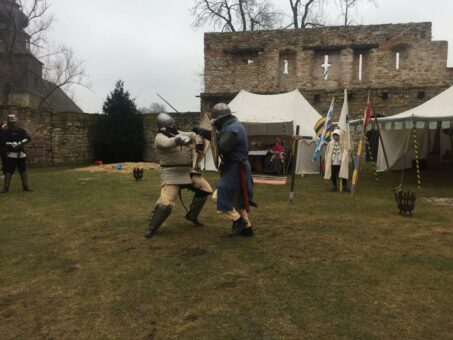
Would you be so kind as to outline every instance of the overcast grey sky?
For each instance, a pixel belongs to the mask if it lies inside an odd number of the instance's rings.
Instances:
[[[80,88],[75,91],[77,103],[86,112],[100,112],[104,101],[118,79],[122,79],[139,107],[148,106],[153,102],[161,102],[154,94],[159,93],[167,99],[180,111],[199,111],[199,102],[198,96],[201,87],[199,75],[203,68],[203,30],[194,30],[191,26],[192,19],[189,10],[194,0],[50,0],[52,5],[51,10],[57,19],[50,37],[56,44],[62,44],[73,47],[78,58],[85,61],[93,91]],[[433,22],[433,40],[449,40],[449,66],[453,66],[453,29],[451,23],[453,15],[453,0],[379,0],[379,6],[361,5],[358,23],[367,24],[397,23],[429,21]],[[284,10],[288,7],[289,0],[274,0],[275,4]]]

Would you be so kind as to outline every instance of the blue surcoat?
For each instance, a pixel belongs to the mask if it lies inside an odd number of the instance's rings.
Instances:
[[[229,153],[225,155],[221,155],[223,166],[222,176],[217,188],[217,210],[229,212],[233,210],[233,207],[237,209],[243,209],[245,206],[241,189],[241,184],[240,169],[241,163],[244,168],[246,187],[248,194],[249,201],[253,201],[253,182],[251,174],[251,168],[248,159],[248,143],[246,129],[235,117],[225,123],[218,135],[219,141],[224,133],[231,132],[237,136],[235,145]]]

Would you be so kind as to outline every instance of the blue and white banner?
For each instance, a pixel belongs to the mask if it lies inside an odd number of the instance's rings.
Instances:
[[[328,112],[326,116],[326,118],[322,132],[320,137],[317,142],[316,148],[312,159],[315,162],[317,158],[322,150],[323,146],[326,141],[326,139],[327,135],[330,130],[331,123],[334,112],[334,102],[335,98],[333,98]]]

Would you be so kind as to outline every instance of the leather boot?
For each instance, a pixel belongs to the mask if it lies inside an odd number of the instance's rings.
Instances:
[[[241,237],[242,236],[247,237],[252,237],[254,233],[253,230],[254,229],[250,226],[245,228],[240,232]]]
[[[347,180],[346,179],[342,179],[342,191],[345,192],[350,192],[350,190],[348,186]]]
[[[172,208],[171,206],[166,206],[161,204],[157,204],[155,207],[148,229],[144,232],[144,237],[149,238],[151,238],[156,232],[161,225],[168,217],[171,214]]]
[[[186,214],[185,218],[190,221],[196,226],[203,226],[203,222],[202,224],[198,219],[198,217],[207,200],[207,196],[200,197],[195,195],[193,198],[192,203],[191,203],[189,212]]]
[[[8,173],[6,173],[4,178],[3,187],[3,191],[2,189],[1,193],[7,193],[9,190],[10,185],[12,177],[12,174]]]
[[[238,220],[234,221],[232,228],[229,233],[229,237],[231,237],[235,236],[239,234],[247,227],[247,223],[245,221],[241,216]]]
[[[23,191],[29,192],[33,191],[29,188],[28,183],[28,177],[27,172],[21,172],[20,175],[22,183]]]

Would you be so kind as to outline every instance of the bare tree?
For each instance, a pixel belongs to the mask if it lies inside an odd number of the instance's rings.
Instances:
[[[144,114],[147,113],[151,113],[156,114],[160,113],[167,112],[167,108],[165,104],[156,103],[154,102],[148,107],[144,107],[139,109],[140,112]]]
[[[278,27],[281,21],[282,13],[276,9],[270,0],[194,0],[194,4],[191,11],[194,18],[193,22],[193,26],[197,28],[206,26],[210,26],[214,29],[224,32],[251,31],[263,29],[270,29]]]
[[[89,86],[86,75],[84,63],[76,59],[73,50],[67,47],[61,47],[50,50],[47,34],[54,21],[54,16],[49,13],[50,6],[47,0],[0,0],[0,20],[4,29],[0,30],[0,44],[6,58],[6,66],[1,75],[4,80],[2,81],[3,103],[8,104],[12,89],[20,71],[32,74],[40,83],[41,106],[58,89],[69,91],[73,85]],[[34,67],[26,66],[21,61],[22,57],[32,55],[45,65],[43,70],[38,66]]]
[[[366,2],[371,3],[377,6],[377,0],[337,0],[337,3],[341,10],[341,14],[342,22],[343,26],[348,26],[352,24],[354,20],[352,11],[358,8],[359,4],[362,3]]]
[[[45,58],[43,73],[43,86],[45,90],[41,99],[39,106],[42,106],[47,100],[50,97],[59,89],[61,89],[70,94],[72,94],[72,87],[75,85],[81,86],[89,89],[90,85],[87,80],[86,69],[84,62],[77,59],[72,49],[64,46],[62,46]]]
[[[292,16],[292,25],[295,29],[300,28],[315,27],[324,26],[325,22],[323,14],[325,4],[325,0],[289,0]]]

